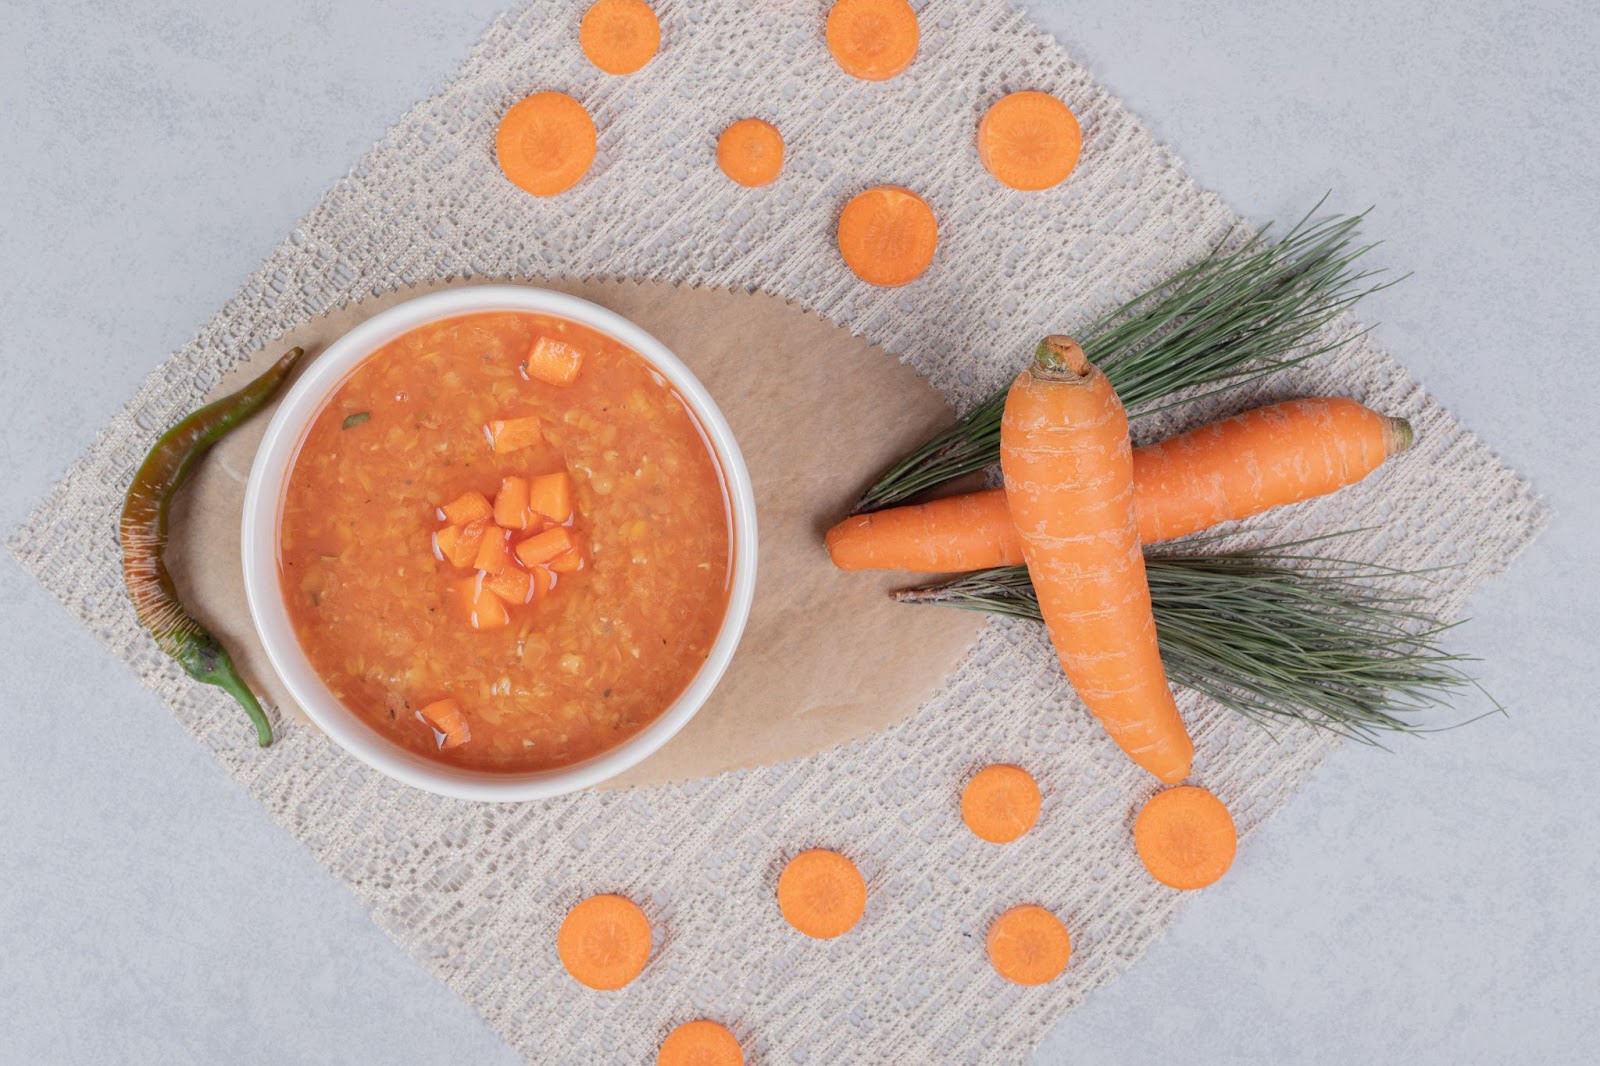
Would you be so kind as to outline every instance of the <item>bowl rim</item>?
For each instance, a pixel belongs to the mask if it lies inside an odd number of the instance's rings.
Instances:
[[[248,478],[241,521],[241,546],[245,595],[255,628],[273,670],[310,720],[342,749],[392,779],[439,795],[466,800],[513,802],[553,797],[597,784],[643,762],[692,720],[728,669],[748,619],[756,583],[757,519],[753,485],[739,445],[722,412],[700,380],[666,345],[625,317],[580,297],[531,285],[485,284],[461,286],[412,298],[370,316],[329,344],[299,375],[274,412],[255,455]],[[356,367],[386,343],[425,324],[470,313],[513,311],[553,315],[590,327],[627,346],[657,369],[685,399],[711,446],[721,468],[733,525],[733,570],[727,610],[707,658],[679,696],[649,725],[614,747],[570,766],[525,773],[471,770],[438,762],[394,744],[362,721],[333,695],[309,663],[290,624],[278,577],[277,539],[285,485],[312,419]]]

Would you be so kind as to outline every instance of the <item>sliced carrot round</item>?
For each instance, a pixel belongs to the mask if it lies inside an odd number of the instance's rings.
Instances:
[[[987,170],[1003,184],[1018,190],[1035,191],[1049,188],[1063,181],[1075,167],[1081,150],[1082,138],[1080,125],[1068,107],[1058,99],[1043,92],[1024,91],[1008,94],[988,109],[978,127],[977,143],[980,159]]]
[[[641,69],[658,53],[661,36],[659,20],[651,8],[641,0],[599,0],[586,11],[580,23],[579,34],[580,46],[592,63],[604,72],[615,75],[626,75]]]
[[[552,196],[567,190],[582,178],[594,161],[597,150],[597,132],[593,121],[581,103],[560,92],[547,91],[531,95],[513,106],[502,119],[496,138],[496,154],[502,170],[514,184],[534,196]]]
[[[887,287],[904,285],[921,276],[932,262],[938,243],[937,221],[931,207],[916,193],[899,186],[876,186],[858,194],[843,208],[838,225],[838,245],[845,262],[858,277],[871,284]]]
[[[1013,765],[992,765],[981,770],[970,779],[963,791],[961,802],[962,818],[970,830],[981,839],[994,843],[1009,843],[1021,837],[1036,823],[1041,807],[1041,793],[1036,781],[1027,771]]]
[[[827,47],[838,65],[851,76],[870,81],[887,80],[902,72],[914,58],[919,42],[919,26],[916,14],[907,0],[838,0],[831,9],[826,22]]]
[[[1065,970],[1071,955],[1071,938],[1064,924],[1048,910],[1035,905],[1021,905],[1002,913],[991,925],[987,935],[986,944],[992,966],[1001,977],[1021,985],[1041,985],[1052,980]]]
[[[1230,813],[1224,804],[1207,790],[1196,786],[1183,786],[1158,792],[1142,808],[1135,820],[1134,839],[1139,856],[1152,877],[1169,887],[1185,890],[1202,888],[1220,879],[1230,867],[1237,851],[1237,832]]]
[[[769,184],[779,176],[783,165],[785,146],[783,138],[775,126],[760,119],[747,118],[735,122],[724,130],[718,140],[717,159],[719,167],[734,182],[747,187],[757,187]]]
[[[743,1066],[744,1058],[739,1042],[727,1028],[715,1022],[703,1019],[688,1022],[674,1029],[663,1042],[658,1051],[657,1066]]]
[[[845,856],[829,850],[815,849],[797,854],[785,868],[778,881],[777,895],[781,913],[793,927],[806,935],[821,939],[835,938],[850,930],[862,918],[866,903],[866,885],[855,865]]]
[[[588,987],[601,990],[619,989],[632,981],[643,969],[651,950],[652,934],[648,919],[637,905],[623,896],[608,894],[591,897],[581,902],[570,911],[559,930],[557,940],[558,955],[571,976]]]

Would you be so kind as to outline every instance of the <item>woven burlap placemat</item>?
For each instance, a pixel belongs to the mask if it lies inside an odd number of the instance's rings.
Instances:
[[[945,688],[908,721],[865,741],[799,761],[695,782],[502,807],[449,802],[386,782],[302,727],[258,751],[226,696],[184,680],[138,628],[121,590],[114,520],[122,488],[158,430],[195,405],[233,363],[321,311],[405,284],[467,273],[519,277],[619,277],[762,289],[821,314],[911,363],[959,406],[973,403],[1009,376],[1039,333],[1073,327],[1239,232],[1238,217],[1192,182],[1149,132],[1006,0],[936,0],[923,6],[920,56],[904,76],[876,85],[830,76],[818,4],[663,0],[664,53],[637,76],[610,79],[588,66],[575,45],[580,5],[542,1],[498,21],[442,90],[413,108],[319,204],[194,339],[158,369],[10,543],[19,559],[157,693],[221,763],[370,908],[375,920],[534,1062],[645,1062],[670,1026],[706,1014],[730,1023],[756,1062],[1017,1062],[1061,1014],[1127,967],[1165,927],[1178,900],[1146,876],[1129,846],[1128,822],[1151,785],[1084,716],[1036,627],[991,623]],[[1358,487],[1273,518],[1275,538],[1368,526],[1342,544],[1343,553],[1402,568],[1449,566],[1423,587],[1432,611],[1453,616],[1476,584],[1514,559],[1544,521],[1533,493],[1367,338],[1272,381],[1272,394],[1341,393],[1414,421],[1419,447]],[[1307,729],[1264,732],[1184,692],[1199,751],[1196,774],[1229,803],[1247,837],[1337,742]],[[490,146],[499,116],[518,97],[551,87],[578,95],[600,122],[600,162],[584,183],[554,201],[528,199],[497,176]],[[1057,190],[1027,195],[1002,191],[982,171],[971,142],[978,115],[1002,92],[1024,87],[1060,94],[1083,120],[1087,141],[1079,170]],[[850,277],[830,243],[833,218],[850,193],[877,181],[911,185],[930,199],[942,222],[940,257],[925,278],[902,290],[873,290]],[[660,934],[650,967],[622,993],[593,994],[564,976],[554,954],[554,929],[570,904],[595,891],[623,891],[645,904]],[[871,886],[867,918],[850,936],[821,944],[792,935],[771,902],[777,869],[806,846],[836,846],[856,858]],[[998,911],[1026,899],[1062,914],[1076,940],[1072,968],[1052,986],[1028,989],[998,982],[981,954],[983,931]],[[955,799],[964,776],[989,761],[1023,762],[1039,776],[1047,797],[1040,827],[1018,846],[986,847],[961,830]],[[715,132],[750,113],[776,121],[791,145],[783,181],[754,193],[723,180],[713,165]],[[1260,397],[1237,394],[1183,412],[1189,421]]]

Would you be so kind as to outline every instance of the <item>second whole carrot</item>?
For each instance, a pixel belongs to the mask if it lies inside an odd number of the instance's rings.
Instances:
[[[1136,763],[1167,784],[1188,776],[1194,748],[1177,708],[1160,657],[1133,502],[1133,463],[1125,410],[1105,376],[1070,338],[1051,337],[1041,344],[1035,364],[1020,374],[1009,390],[1002,419],[1000,449],[1006,498],[1045,623],[1064,670],[1079,696],[1121,749]]]
[[[1365,478],[1388,458],[1409,448],[1414,436],[1409,422],[1377,413],[1353,400],[1335,397],[1298,399],[1257,408],[1132,451],[1134,506],[1142,544],[1179,538],[1217,525],[1332,492]],[[844,570],[893,569],[945,573],[1023,564],[1022,541],[1013,524],[1003,489],[990,489],[848,517],[829,531],[825,540],[834,564]]]

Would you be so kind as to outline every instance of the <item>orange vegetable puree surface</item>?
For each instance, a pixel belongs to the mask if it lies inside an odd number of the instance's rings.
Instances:
[[[382,347],[358,366],[329,399],[303,440],[286,488],[278,541],[281,587],[301,646],[330,690],[373,729],[399,745],[447,763],[476,769],[521,772],[564,766],[612,748],[656,719],[685,688],[708,655],[726,611],[732,562],[729,512],[721,471],[697,420],[674,389],[639,354],[594,331],[562,319],[515,311],[449,318],[417,329]],[[474,489],[492,500],[506,476],[533,477],[563,471],[571,477],[574,513],[568,524],[586,554],[580,570],[549,574],[555,585],[529,603],[509,605],[509,624],[473,629],[449,587],[472,575],[436,555],[432,537],[447,524],[437,508]],[[576,348],[582,368],[570,386],[527,377],[524,362],[540,337]],[[484,429],[490,420],[538,417],[543,441],[496,454]],[[417,711],[447,697],[460,706],[470,737],[451,746]],[[535,531],[510,533],[512,544]]]

